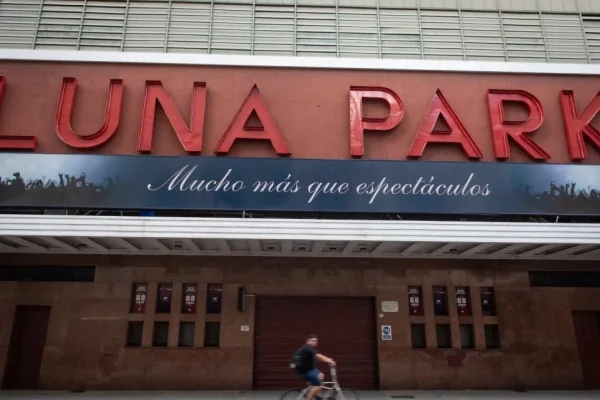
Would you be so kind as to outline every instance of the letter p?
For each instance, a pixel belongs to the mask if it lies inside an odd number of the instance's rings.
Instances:
[[[351,156],[356,157],[362,157],[364,154],[364,131],[387,131],[396,127],[402,120],[404,113],[404,108],[400,98],[396,93],[389,89],[381,87],[359,87],[351,86],[349,95],[350,129],[350,148]],[[386,118],[372,118],[363,116],[363,110],[362,103],[365,98],[385,101],[391,110]]]

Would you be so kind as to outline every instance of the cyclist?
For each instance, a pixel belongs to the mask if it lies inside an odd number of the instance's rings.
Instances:
[[[315,367],[315,359],[328,364],[332,367],[337,366],[334,360],[321,354],[317,349],[318,343],[318,339],[316,335],[309,335],[304,345],[299,348],[294,357],[294,361],[296,370],[303,380],[309,383],[312,387],[307,396],[307,400],[313,400],[320,393],[323,388],[323,384],[324,374]]]

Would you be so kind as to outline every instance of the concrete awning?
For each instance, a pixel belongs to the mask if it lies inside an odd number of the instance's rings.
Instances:
[[[600,224],[514,223],[451,221],[393,221],[282,219],[138,217],[93,216],[18,215],[0,215],[0,253],[77,254],[139,254],[274,256],[298,257],[448,258],[495,259],[533,259],[600,260]]]

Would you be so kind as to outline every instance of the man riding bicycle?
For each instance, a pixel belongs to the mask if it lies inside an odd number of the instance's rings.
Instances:
[[[305,344],[299,348],[294,357],[294,362],[296,370],[303,380],[309,383],[312,387],[307,396],[307,400],[313,400],[321,391],[324,387],[323,384],[324,374],[315,367],[315,359],[328,364],[332,367],[336,365],[334,360],[321,354],[317,349],[318,343],[318,339],[316,335],[309,335]]]

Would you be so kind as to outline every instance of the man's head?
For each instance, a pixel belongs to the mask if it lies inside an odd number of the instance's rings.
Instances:
[[[306,343],[311,346],[316,347],[318,346],[318,339],[316,335],[312,334],[308,336],[307,339]]]

